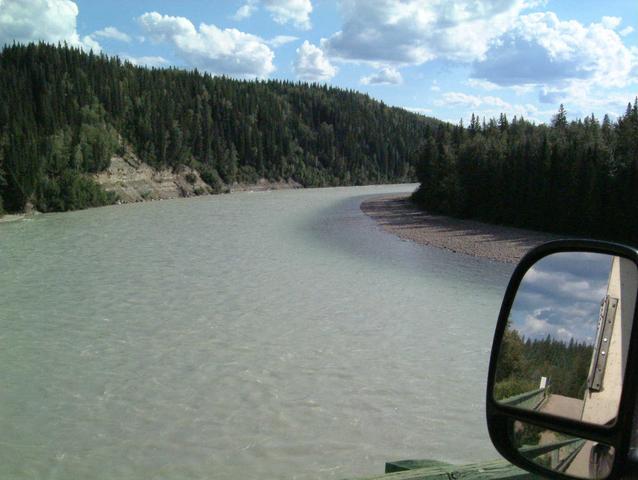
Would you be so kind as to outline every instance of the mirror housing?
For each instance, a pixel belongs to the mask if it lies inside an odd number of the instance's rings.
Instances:
[[[613,480],[636,470],[635,459],[629,453],[638,380],[638,327],[634,328],[637,315],[636,289],[635,283],[631,283],[633,306],[625,321],[629,321],[629,340],[623,353],[624,373],[613,406],[617,413],[613,420],[605,423],[582,420],[588,416],[558,415],[531,406],[518,407],[494,395],[501,353],[512,324],[512,312],[516,297],[528,273],[534,271],[533,267],[547,257],[563,253],[577,253],[600,254],[620,258],[624,264],[632,266],[632,273],[638,283],[638,251],[627,246],[605,242],[586,240],[561,240],[544,244],[532,250],[522,259],[512,275],[503,300],[493,341],[487,385],[486,409],[488,429],[492,442],[498,451],[510,462],[531,472],[551,478],[569,479],[578,478],[604,478]],[[590,465],[588,474],[569,474],[564,465],[569,463],[577,453],[576,448],[585,451],[601,465],[595,466]],[[531,446],[525,443],[548,435],[554,439],[554,446]],[[593,376],[596,361],[594,357],[587,379],[589,389],[596,387]],[[601,320],[603,310],[611,307],[603,305],[601,309]],[[602,337],[590,343],[602,342]],[[540,387],[546,388],[542,378]],[[556,451],[550,454],[553,447]]]

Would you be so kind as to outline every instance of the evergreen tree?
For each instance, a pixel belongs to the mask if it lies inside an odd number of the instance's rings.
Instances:
[[[536,125],[514,116],[510,124],[504,114],[481,127],[474,114],[465,134],[462,126],[455,127],[452,136],[444,134],[446,127],[442,127],[427,135],[422,142],[417,169],[420,186],[413,196],[414,202],[429,211],[490,222],[566,234],[595,237],[638,245],[638,222],[634,214],[638,209],[638,102],[628,104],[625,114],[613,122],[606,115],[601,125],[593,115],[568,124],[565,107],[561,105],[550,126]]]

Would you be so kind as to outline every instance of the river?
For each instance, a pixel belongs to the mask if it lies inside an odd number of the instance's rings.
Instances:
[[[109,207],[47,215],[0,225],[0,478],[99,479],[273,478],[292,479],[328,479],[381,474],[386,460],[429,458],[459,463],[499,457],[489,442],[484,417],[484,392],[491,339],[502,295],[513,267],[400,240],[382,230],[358,209],[362,200],[374,194],[413,190],[413,184],[231,194]]]

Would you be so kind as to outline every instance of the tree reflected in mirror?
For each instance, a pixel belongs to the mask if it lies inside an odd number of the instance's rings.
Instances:
[[[617,414],[633,317],[638,276],[635,264],[627,259],[603,254],[580,252],[561,252],[542,258],[528,270],[522,280],[512,305],[499,351],[493,393],[496,402],[517,408],[545,413],[598,424],[611,424]]]

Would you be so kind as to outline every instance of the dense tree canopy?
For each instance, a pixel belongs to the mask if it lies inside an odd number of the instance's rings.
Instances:
[[[330,87],[283,81],[243,81],[174,69],[150,69],[65,46],[38,44],[6,46],[0,53],[0,210],[21,211],[29,202],[42,211],[77,209],[115,201],[86,175],[106,169],[113,154],[129,149],[153,167],[191,166],[199,170],[203,179],[217,190],[221,183],[252,183],[263,177],[271,180],[292,179],[306,186],[350,185],[413,181],[417,175],[421,185],[414,198],[419,205],[433,212],[541,230],[606,238],[638,244],[638,224],[633,213],[638,211],[638,106],[635,101],[615,122],[588,117],[570,123],[562,105],[550,125],[535,125],[521,118],[482,120],[474,115],[468,127],[447,124],[397,108],[391,108],[360,93]]]
[[[516,330],[507,329],[504,335],[499,356],[495,377],[494,397],[501,400],[539,388],[540,380],[543,376],[550,380],[552,393],[575,398],[583,398],[593,352],[593,346],[572,340],[567,343],[548,336],[543,339],[526,339],[521,337]]]
[[[567,113],[562,105],[550,125],[536,125],[515,116],[510,123],[504,113],[499,118],[481,122],[474,115],[469,127],[444,125],[423,141],[418,169],[420,187],[413,197],[418,204],[432,212],[565,234],[574,234],[638,244],[638,105],[635,100],[614,123],[606,115],[601,123],[592,115],[581,120],[568,122]]]
[[[397,108],[391,108],[362,94],[325,86],[277,81],[241,81],[192,71],[141,68],[120,60],[64,46],[31,44],[7,46],[0,53],[0,196],[6,210],[22,210],[28,201],[44,211],[80,208],[112,201],[86,174],[106,169],[114,152],[129,147],[144,161],[155,167],[187,165],[200,169],[203,180],[214,183],[253,182],[262,177],[274,180],[291,178],[306,186],[351,185],[375,183],[414,181],[417,146],[431,128],[440,122]]]

